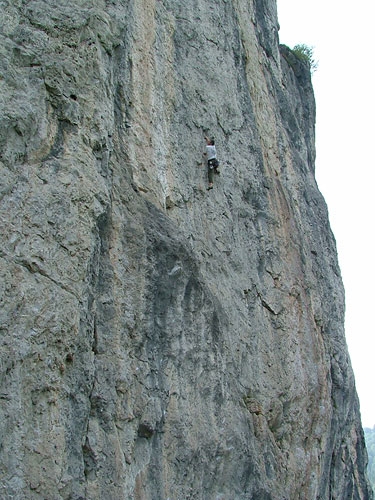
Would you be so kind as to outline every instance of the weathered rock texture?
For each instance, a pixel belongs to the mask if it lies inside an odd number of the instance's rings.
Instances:
[[[279,47],[276,0],[29,0],[1,0],[1,133],[1,244],[0,495],[1,499],[214,500],[372,499],[365,473],[366,457],[354,381],[344,337],[344,294],[327,210],[314,178],[314,135],[315,107],[309,72],[286,47]],[[214,134],[221,162],[221,175],[216,177],[214,190],[206,192],[206,170],[202,163],[203,134]]]

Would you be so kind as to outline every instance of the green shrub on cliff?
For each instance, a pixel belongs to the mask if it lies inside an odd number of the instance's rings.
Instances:
[[[292,50],[295,56],[300,60],[305,62],[309,64],[310,69],[311,73],[315,72],[318,66],[318,62],[314,59],[313,47],[310,47],[304,44],[296,44]]]

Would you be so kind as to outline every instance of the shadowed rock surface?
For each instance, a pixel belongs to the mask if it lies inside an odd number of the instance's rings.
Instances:
[[[0,222],[1,226],[0,271],[0,495],[1,499],[96,500],[319,500],[372,498],[365,472],[367,460],[355,386],[344,334],[344,293],[326,207],[315,181],[315,105],[309,69],[279,42],[275,0],[157,0],[0,1],[1,35],[0,92]],[[215,136],[221,166],[212,191],[206,192],[207,174],[202,158],[205,133]]]

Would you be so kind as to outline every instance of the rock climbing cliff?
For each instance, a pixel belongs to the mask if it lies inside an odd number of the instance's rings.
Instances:
[[[315,105],[309,69],[278,41],[276,0],[75,0],[0,0],[1,37],[0,82],[1,223],[0,278],[0,495],[1,499],[96,500],[287,500],[372,499],[364,469],[367,460],[353,375],[344,336],[344,293],[326,206],[314,180]],[[205,134],[214,135],[220,163],[213,190],[207,191],[207,173],[202,154]]]

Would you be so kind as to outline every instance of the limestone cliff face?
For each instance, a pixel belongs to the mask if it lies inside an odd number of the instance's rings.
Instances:
[[[344,294],[325,203],[314,179],[314,135],[315,107],[309,72],[286,47],[279,47],[276,0],[76,0],[3,1],[1,5],[1,103],[0,122],[1,178],[0,457],[0,497],[4,499],[255,500],[372,499],[365,473],[366,456],[354,382],[344,336]],[[203,136],[214,134],[222,168],[212,191],[206,192],[206,169],[202,162]]]

